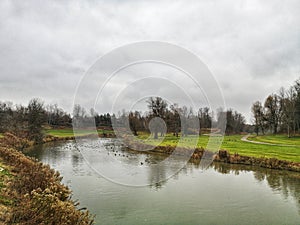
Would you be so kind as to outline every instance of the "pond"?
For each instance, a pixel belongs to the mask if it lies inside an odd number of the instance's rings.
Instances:
[[[249,166],[214,163],[203,173],[198,164],[187,163],[185,167],[169,179],[159,182],[154,182],[162,175],[156,171],[144,170],[143,175],[150,181],[151,185],[139,187],[122,185],[111,181],[103,177],[94,171],[79,152],[75,141],[57,142],[36,146],[27,153],[59,171],[63,177],[63,183],[69,186],[73,192],[73,199],[78,199],[81,203],[80,207],[87,207],[92,214],[96,215],[95,224],[300,224],[300,173],[265,169]],[[137,154],[126,150],[116,144],[117,140],[111,139],[104,139],[100,141],[111,147],[100,150],[105,154],[115,156],[120,164],[136,164],[148,162],[159,162],[164,156],[142,153]],[[106,166],[107,160],[103,158],[102,164]],[[120,150],[116,153],[116,147]]]

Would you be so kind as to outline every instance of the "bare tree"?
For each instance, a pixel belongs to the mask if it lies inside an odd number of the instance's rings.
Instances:
[[[56,126],[61,126],[66,127],[71,126],[72,120],[70,114],[66,113],[63,109],[59,108],[57,104],[50,104],[45,107],[45,109],[47,117],[47,121],[48,125],[55,127]]]
[[[86,110],[78,104],[76,104],[73,109],[73,116],[72,121],[73,119],[73,124],[75,127],[79,127],[84,126],[85,121],[84,120],[86,117]]]
[[[28,117],[27,115],[28,121],[28,135],[29,139],[34,141],[35,143],[39,143],[42,141],[43,135],[43,127],[42,127],[46,122],[46,114],[43,106],[43,102],[40,100],[36,98],[35,98],[31,100],[30,101],[27,108],[28,110]]]
[[[179,109],[179,112],[181,120],[181,126],[182,136],[187,136],[188,128],[188,113],[189,115],[188,108],[185,106],[183,106],[183,107]]]
[[[200,136],[201,134],[201,129],[206,128],[211,128],[212,124],[212,116],[210,112],[210,109],[207,107],[203,107],[205,108],[200,108],[198,111],[198,116],[200,128],[199,133]]]
[[[12,119],[13,113],[12,103],[10,102],[0,102],[0,132],[3,132],[7,130],[10,125]]]
[[[171,111],[170,112],[171,114],[170,119],[170,123],[169,123],[171,126],[172,130],[174,134],[174,136],[178,137],[179,132],[180,128],[180,121],[179,108],[178,104],[174,104],[170,106]]]
[[[264,105],[266,109],[266,114],[265,114],[268,125],[268,126],[273,132],[273,134],[276,134],[278,129],[280,114],[281,107],[280,107],[278,95],[274,94],[270,95],[269,95],[265,101]]]
[[[281,100],[280,100],[282,108],[282,122],[284,127],[286,127],[286,129],[288,137],[291,137],[291,129],[293,129],[293,132],[295,136],[296,124],[296,93],[294,88],[292,86],[288,91],[284,91],[284,89],[282,89],[280,90],[280,94]]]
[[[265,134],[265,125],[264,110],[260,101],[255,101],[257,102],[253,103],[251,110],[255,121],[254,120],[255,126],[255,131],[258,136],[259,130],[260,128],[263,134]]]
[[[137,132],[143,127],[143,123],[140,113],[137,111],[133,112],[130,112],[128,117],[129,121],[129,126],[134,135],[137,136],[138,134]]]
[[[167,110],[167,106],[168,106],[165,100],[164,100],[160,97],[151,97],[147,100],[149,111],[150,109],[150,119],[157,117],[164,119]],[[154,133],[154,139],[158,139],[158,133],[160,130],[161,134],[163,134],[161,124],[157,122],[159,122],[159,120],[152,120],[157,124],[151,124],[153,125]]]

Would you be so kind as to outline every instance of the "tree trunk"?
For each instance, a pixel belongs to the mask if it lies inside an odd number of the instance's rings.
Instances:
[[[293,136],[297,135],[296,134],[296,126],[294,121],[293,130]]]
[[[273,134],[277,134],[277,125],[274,125],[274,127]]]
[[[262,134],[265,135],[265,133],[263,125],[261,125]]]

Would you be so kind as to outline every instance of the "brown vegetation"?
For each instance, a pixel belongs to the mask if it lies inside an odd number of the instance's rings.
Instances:
[[[6,164],[10,166],[13,177],[6,184],[6,188],[2,190],[4,195],[12,201],[11,207],[5,218],[2,218],[6,224],[20,224],[24,225],[43,224],[71,224],[92,224],[93,221],[88,211],[81,211],[75,207],[79,204],[70,199],[71,191],[65,186],[61,184],[61,178],[58,172],[56,172],[48,166],[34,160],[11,148],[5,147],[0,147],[0,152],[1,160]]]
[[[285,161],[287,160],[281,160],[274,158],[259,158],[246,156],[242,156],[236,153],[235,154],[231,154],[226,150],[220,150],[216,156],[215,161],[219,162],[223,162],[233,164],[240,164],[258,166],[265,168],[275,169],[282,170],[286,170],[291,171],[300,172],[300,163]]]
[[[32,141],[30,141],[26,138],[17,137],[17,136],[11,133],[7,132],[5,133],[4,134],[2,140],[1,138],[0,146],[6,147],[10,147],[21,151],[26,148],[33,145],[35,143]]]

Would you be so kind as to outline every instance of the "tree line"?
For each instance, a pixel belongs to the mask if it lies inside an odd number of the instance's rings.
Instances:
[[[254,120],[254,128],[257,135],[260,133],[264,134],[270,132],[274,134],[281,133],[287,133],[288,137],[295,136],[300,130],[300,80],[297,80],[293,85],[286,89],[282,87],[277,93],[272,93],[265,99],[264,103],[257,101],[253,103],[251,109]]]
[[[157,122],[157,124],[153,126],[153,134],[155,139],[157,139],[159,134],[164,137],[164,132],[173,133],[174,136],[180,136],[195,135],[200,135],[203,133],[210,133],[212,127],[217,128],[225,116],[227,121],[226,126],[226,134],[233,134],[243,132],[247,128],[244,116],[240,113],[231,109],[226,110],[218,109],[216,119],[213,112],[207,107],[200,108],[196,111],[191,107],[184,106],[180,107],[178,104],[168,105],[166,101],[159,97],[152,97],[147,100],[147,104],[149,111],[142,115],[141,112],[136,111],[134,112],[124,112],[120,118],[128,116],[129,120],[129,127],[136,136],[139,131],[145,131],[149,132],[149,124],[153,118],[160,118],[164,121],[166,128],[165,132],[161,123]],[[116,118],[118,123],[118,118]]]
[[[154,138],[158,138],[158,135],[164,136],[166,132],[173,133],[174,136],[200,135],[204,133],[210,133],[212,128],[217,128],[223,119],[226,118],[226,123],[225,134],[237,134],[243,132],[257,132],[255,134],[271,132],[274,134],[281,133],[287,133],[288,137],[294,136],[300,132],[300,79],[287,89],[281,88],[277,93],[273,93],[268,96],[263,103],[259,101],[253,103],[251,109],[253,117],[253,126],[247,125],[244,116],[240,113],[231,109],[218,109],[216,113],[206,106],[195,110],[191,107],[183,106],[176,104],[168,105],[166,101],[159,97],[151,97],[146,102],[148,109],[146,112],[136,111],[127,111],[118,112],[117,115],[108,113],[100,114],[93,109],[88,112],[85,108],[79,105],[74,106],[72,114],[65,111],[56,104],[51,104],[45,105],[42,100],[35,98],[29,101],[28,105],[24,106],[15,104],[11,102],[0,102],[0,133],[9,132],[17,136],[31,140],[37,143],[42,141],[43,135],[43,131],[47,126],[53,128],[60,128],[71,127],[73,122],[77,119],[92,119],[97,128],[104,129],[112,129],[113,125],[119,127],[129,127],[134,135],[138,135],[138,132],[150,132],[151,125]],[[163,124],[152,118],[159,118],[165,122]],[[151,121],[156,121],[151,124]]]
[[[12,133],[21,138],[25,138],[33,141],[36,143],[42,142],[43,132],[42,134],[43,127],[42,127],[46,120],[46,115],[44,107],[42,102],[38,99],[31,99],[27,106],[15,105],[11,102],[0,102],[0,132],[8,132]]]
[[[13,103],[8,101],[4,102],[0,102],[0,133],[8,132],[13,134],[20,138],[23,138],[34,142],[35,143],[41,143],[43,139],[44,133],[44,128],[68,128],[72,127],[72,120],[73,118],[71,114],[65,111],[56,104],[51,104],[45,105],[43,101],[37,98],[34,98],[29,101],[28,105],[25,106]],[[97,127],[104,126],[111,126],[110,114],[101,115],[97,114],[95,117]],[[87,116],[84,108],[79,106],[79,113],[81,113],[81,116]],[[74,106],[74,112],[78,111],[78,106]]]
[[[88,112],[85,108],[79,105],[74,106],[72,114],[66,112],[56,104],[51,104],[45,105],[43,101],[37,98],[32,99],[26,106],[14,104],[11,102],[0,102],[0,133],[10,132],[19,137],[28,139],[38,143],[42,141],[45,128],[64,128],[72,126],[72,122],[86,119],[88,120],[92,118],[97,128],[102,129],[112,129],[113,125],[119,127],[125,126],[129,127],[131,131],[134,135],[138,135],[138,132],[150,132],[149,126],[153,118],[159,118],[164,121],[166,129],[163,128],[161,123],[152,123],[154,138],[158,138],[158,135],[164,136],[166,132],[173,133],[174,136],[196,134],[209,133],[211,128],[216,126],[219,120],[225,115],[227,119],[226,132],[228,134],[239,133],[245,130],[245,118],[239,113],[231,109],[225,110],[219,109],[215,118],[214,113],[207,107],[200,108],[196,111],[191,107],[181,106],[175,104],[168,106],[166,101],[159,97],[151,97],[146,102],[148,109],[146,112],[134,111],[127,112],[124,110],[116,115],[107,113],[103,114],[99,114],[93,108]]]

